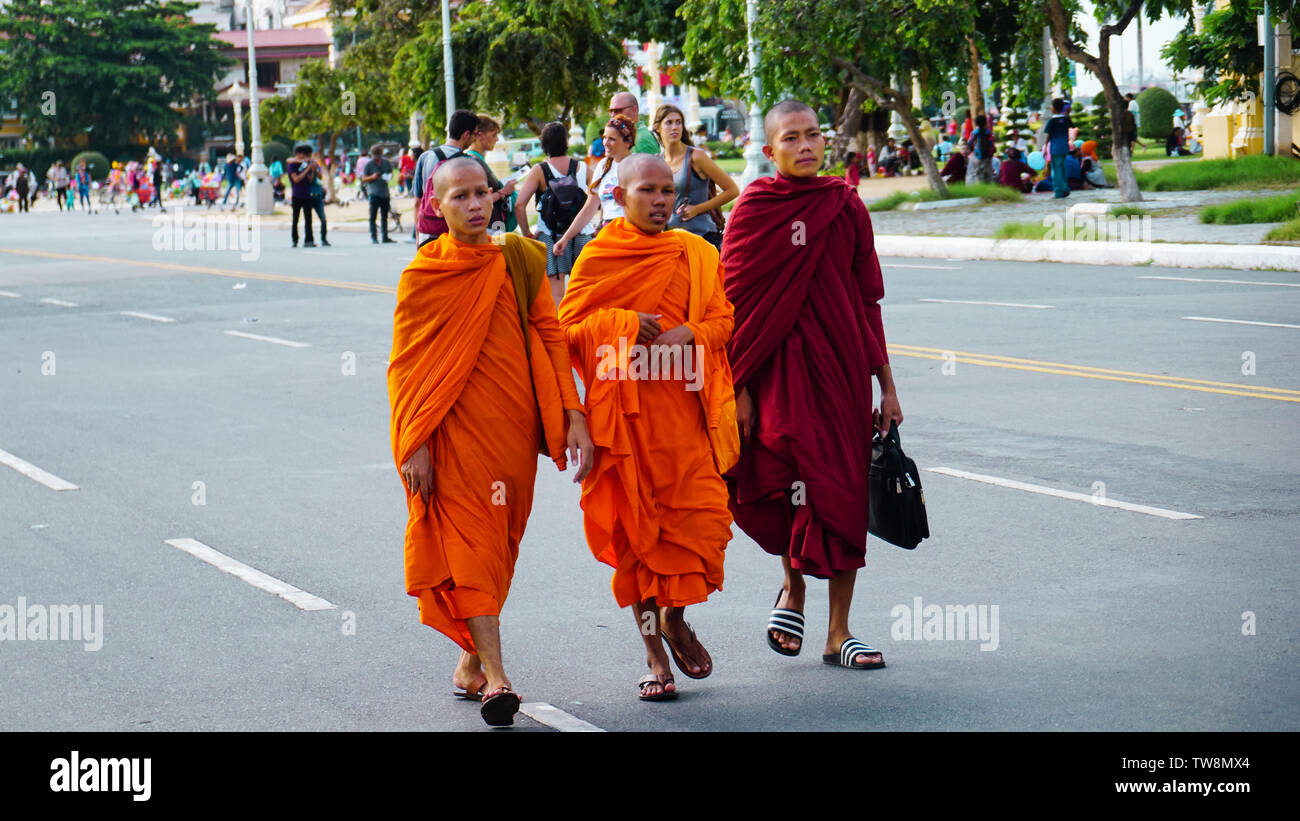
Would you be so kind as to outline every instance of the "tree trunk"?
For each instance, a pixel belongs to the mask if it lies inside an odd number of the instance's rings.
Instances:
[[[966,38],[968,47],[968,67],[967,90],[970,113],[972,120],[977,116],[985,114],[984,100],[981,84],[980,55],[977,43],[973,35],[968,34]]]
[[[844,105],[835,126],[837,135],[833,141],[829,164],[834,165],[846,161],[851,144],[860,134],[863,115],[861,107],[867,96],[859,89],[852,86],[848,86]]]
[[[921,134],[919,123],[913,114],[910,104],[910,100],[904,100],[902,104],[894,107],[907,131],[924,169],[927,180],[932,190],[936,192],[942,198],[947,198],[949,194],[948,187],[940,175],[940,171],[933,155],[933,144],[927,142]]]
[[[339,203],[334,186],[335,174],[338,165],[335,155],[339,136],[337,132],[329,135],[328,149],[324,156],[330,163],[326,168],[325,179],[326,203]],[[323,139],[325,135],[321,135],[323,145]]]
[[[1124,202],[1137,202],[1143,199],[1138,186],[1132,165],[1130,149],[1123,135],[1124,113],[1127,109],[1126,102],[1120,93],[1109,64],[1110,37],[1121,34],[1140,8],[1144,0],[1132,0],[1124,15],[1115,23],[1101,26],[1097,57],[1089,54],[1069,39],[1070,16],[1066,13],[1060,0],[1047,0],[1046,8],[1055,45],[1067,57],[1082,64],[1098,78],[1102,85],[1111,122],[1113,144],[1112,155],[1115,165],[1118,186]]]

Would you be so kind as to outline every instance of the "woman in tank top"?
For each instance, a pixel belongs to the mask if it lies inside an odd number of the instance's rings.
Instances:
[[[605,158],[592,169],[592,179],[586,204],[572,225],[560,240],[555,243],[553,253],[562,257],[573,238],[589,223],[599,209],[602,217],[601,225],[623,216],[623,208],[614,200],[613,191],[618,185],[618,164],[630,154],[635,143],[636,125],[634,121],[622,115],[617,115],[609,120],[604,130],[603,141],[606,153]]]
[[[740,194],[736,182],[710,158],[708,152],[694,146],[685,128],[684,116],[677,106],[666,104],[657,108],[653,129],[663,146],[662,155],[672,170],[677,194],[673,213],[667,228],[680,228],[701,236],[720,249],[722,234],[709,212],[735,199]],[[710,180],[718,189],[716,196],[709,197]]]

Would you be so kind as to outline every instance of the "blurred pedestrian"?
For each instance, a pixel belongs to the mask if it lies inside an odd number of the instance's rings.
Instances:
[[[393,165],[383,154],[383,149],[378,145],[371,147],[371,156],[361,180],[366,189],[369,205],[369,230],[373,245],[381,243],[376,230],[376,215],[380,216],[380,231],[383,243],[395,243],[388,235],[388,222],[391,204],[388,176],[392,171]]]

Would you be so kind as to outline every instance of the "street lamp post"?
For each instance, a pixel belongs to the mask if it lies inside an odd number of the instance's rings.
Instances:
[[[244,145],[242,131],[242,106],[241,102],[245,94],[244,90],[237,79],[228,90],[227,95],[233,104],[234,122],[234,148],[236,154],[244,154]]]
[[[757,43],[754,38],[754,28],[757,10],[757,0],[747,0],[747,31],[749,68],[751,76],[751,92],[752,98],[749,119],[749,143],[744,153],[746,163],[739,185],[743,189],[758,178],[773,175],[772,163],[763,155],[761,148],[766,141],[761,110],[762,92],[761,81],[758,74],[759,58]]]
[[[268,215],[272,213],[274,204],[274,193],[264,159],[259,116],[259,100],[254,39],[255,27],[255,19],[251,0],[247,0],[247,32],[248,82],[250,117],[250,129],[252,142],[249,191],[247,206],[249,215]]]
[[[454,71],[451,45],[450,22],[449,0],[442,0],[441,9],[443,36],[444,65],[446,108],[446,120],[448,124],[452,114],[456,107],[454,84]]]

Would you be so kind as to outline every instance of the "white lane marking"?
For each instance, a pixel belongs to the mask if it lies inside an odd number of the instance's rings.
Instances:
[[[227,330],[222,333],[233,336],[255,340],[262,341],[298,348],[310,347],[310,343],[304,343],[272,337],[253,334],[237,331]]]
[[[79,490],[78,486],[39,468],[7,451],[0,449],[0,463],[12,468],[27,477],[56,491]]]
[[[1278,327],[1300,329],[1300,325],[1292,324],[1242,320],[1219,318],[1191,316],[1185,316],[1180,318],[1186,320],[1250,325],[1259,326]]]
[[[128,311],[121,311],[120,315],[139,318],[165,323],[173,323],[177,321],[176,319],[153,314],[144,312]]]
[[[538,722],[562,732],[606,732],[603,729],[591,724],[545,702],[531,702],[520,705],[520,712]]]
[[[1211,279],[1165,276],[1152,276],[1139,276],[1136,278],[1143,279],[1196,282],[1231,284],[1241,284],[1265,286],[1300,287],[1300,283],[1291,283],[1260,281],[1248,281],[1228,279]]]
[[[941,474],[1009,488],[1108,507],[1112,507],[1164,518],[1180,520],[1204,518],[1202,516],[1105,498],[1099,498],[1089,494],[1063,490],[997,477],[943,467],[934,467],[923,470]]]
[[[923,265],[919,264],[884,263],[880,263],[882,268],[906,268],[919,269],[942,270],[961,270],[960,266]]]
[[[39,300],[42,303],[65,307],[78,307],[78,303],[52,298],[43,298]]]
[[[929,299],[928,298],[918,300],[924,302],[979,305],[1039,309],[1048,309],[1056,307],[1051,305],[1013,303],[982,301],[952,300],[944,299]]]
[[[305,611],[314,611],[336,609],[336,605],[262,572],[204,544],[191,538],[165,539],[165,543],[216,567],[224,572],[234,576],[257,588],[280,597]]]
[[[16,293],[8,291],[0,291],[0,297],[11,298],[16,299],[20,298],[20,295]]]

